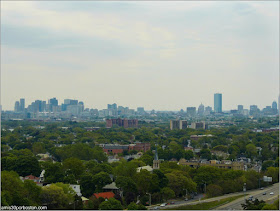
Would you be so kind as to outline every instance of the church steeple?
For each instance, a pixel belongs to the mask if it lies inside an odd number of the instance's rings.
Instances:
[[[160,162],[160,160],[158,159],[157,144],[156,145],[155,154],[153,162],[153,169],[159,169],[160,167],[159,168]]]

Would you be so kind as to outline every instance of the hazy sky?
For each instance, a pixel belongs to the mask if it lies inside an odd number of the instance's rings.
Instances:
[[[66,98],[78,99],[85,102],[85,107],[103,109],[109,102],[133,108],[144,106],[146,110],[176,110],[201,104],[214,107],[214,93],[219,92],[223,94],[223,110],[235,109],[239,103],[246,108],[255,103],[262,108],[278,99],[279,91],[279,1],[255,2],[251,1],[245,2],[232,1],[228,2],[192,2],[77,2],[73,1],[31,2],[1,1],[1,101],[3,110],[12,110],[17,99],[24,97],[27,105],[37,99],[46,100],[57,96],[60,105]]]

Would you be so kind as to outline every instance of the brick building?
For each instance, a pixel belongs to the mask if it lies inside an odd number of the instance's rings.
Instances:
[[[137,128],[138,126],[138,119],[123,119],[117,118],[119,119],[107,119],[106,122],[106,127],[109,127],[110,128],[114,126],[115,125],[117,125],[121,127],[128,128],[133,127]]]
[[[146,152],[146,151],[150,150],[150,143],[145,143],[137,142],[134,144],[127,145],[111,144],[104,144],[103,149],[103,151],[107,153],[107,154],[111,153],[116,154],[123,153],[124,150],[130,151],[133,150]]]

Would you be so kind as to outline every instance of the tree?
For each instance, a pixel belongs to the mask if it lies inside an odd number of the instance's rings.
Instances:
[[[253,144],[250,144],[246,145],[246,153],[247,157],[252,158],[256,156],[257,154],[257,150],[255,145]]]
[[[66,172],[66,174],[73,174],[75,178],[75,180],[81,179],[80,178],[81,174],[83,173],[85,169],[84,165],[82,161],[76,158],[68,158],[63,161],[63,165],[62,167]]]
[[[154,169],[153,172],[154,175],[155,173],[158,177],[159,181],[159,187],[162,188],[167,186],[168,184],[168,178],[163,174],[161,170],[157,169]]]
[[[191,150],[187,150],[185,153],[185,159],[188,160],[189,160],[194,157],[193,151]]]
[[[58,162],[54,163],[50,162],[46,162],[44,163],[45,173],[45,181],[49,183],[63,182],[64,180],[65,175],[63,170],[62,167],[61,163]]]
[[[155,192],[159,190],[159,182],[158,178],[156,174],[152,174],[146,170],[142,170],[138,173],[135,175],[135,179],[138,190],[143,194],[144,194],[147,192]]]
[[[266,171],[268,167],[273,167],[275,162],[271,160],[267,160],[269,161],[264,161],[262,164],[262,171]]]
[[[24,183],[24,187],[26,191],[26,197],[29,199],[30,203],[31,204],[36,206],[41,204],[41,202],[38,196],[40,196],[42,189],[40,186],[36,185],[36,183],[34,181],[30,180],[25,180]]]
[[[93,180],[96,187],[96,191],[98,192],[102,192],[103,190],[102,188],[106,185],[112,183],[112,181],[108,173],[104,172],[101,172],[93,176]]]
[[[108,199],[109,200],[103,202],[99,205],[99,209],[104,210],[122,210],[123,208],[120,201],[119,201],[114,198],[112,198]]]
[[[184,174],[176,173],[168,173],[166,175],[169,181],[168,186],[170,188],[174,191],[176,196],[182,195],[184,194],[184,190],[187,190],[188,192],[188,193],[197,191],[196,190],[196,183],[192,181],[192,179],[185,176],[182,175]]]
[[[265,203],[262,199],[260,202],[257,198],[252,202],[248,200],[245,201],[245,204],[241,204],[242,208],[245,210],[261,210],[265,204]]]
[[[49,209],[67,209],[67,208],[71,202],[66,194],[64,193],[63,188],[53,184],[49,186],[44,186],[42,189],[41,197],[42,203],[43,205],[47,205]]]
[[[27,193],[24,187],[23,183],[20,179],[18,174],[16,172],[12,171],[2,171],[1,174],[1,198],[6,205],[18,205],[16,206],[25,205],[30,205],[29,201],[26,197],[26,193]]]
[[[200,156],[203,160],[204,159],[210,160],[211,158],[211,153],[209,149],[202,149],[200,152]]]
[[[208,197],[212,197],[219,196],[223,194],[223,190],[219,185],[211,184],[209,185],[208,185],[206,189],[206,193]]]
[[[137,210],[138,209],[138,205],[134,202],[132,202],[128,205],[127,209],[130,210]]]
[[[124,191],[124,196],[127,192],[131,192],[136,193],[137,191],[136,183],[129,177],[119,176],[119,178],[118,176],[116,180],[115,183],[116,181],[116,186],[120,188]]]
[[[163,187],[165,188],[162,188],[160,192],[162,196],[163,199],[166,200],[171,199],[175,197],[175,192],[171,189],[167,187]]]
[[[90,173],[86,173],[82,175],[80,181],[81,192],[83,196],[88,197],[90,197],[95,191],[95,182],[93,178],[93,175],[89,174]]]
[[[279,167],[268,167],[266,173],[267,176],[272,177],[272,181],[273,183],[277,183],[279,180]]]

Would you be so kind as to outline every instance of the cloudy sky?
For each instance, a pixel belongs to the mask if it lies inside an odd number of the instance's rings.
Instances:
[[[279,92],[279,1],[255,2],[251,1],[245,2],[232,1],[228,2],[115,2],[77,2],[73,1],[31,2],[1,1],[1,102],[3,110],[13,110],[15,101],[23,97],[28,104],[37,99],[46,100],[57,96],[60,105],[66,98],[78,99],[85,102],[85,107],[103,109],[109,102],[133,108],[144,106],[146,110],[177,110],[202,103],[213,107],[215,92],[223,93],[223,109],[227,110],[236,108],[238,104],[243,104],[245,108],[256,103],[261,109],[278,98]]]

